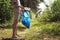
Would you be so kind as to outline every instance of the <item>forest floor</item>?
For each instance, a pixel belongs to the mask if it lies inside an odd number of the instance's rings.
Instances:
[[[28,29],[25,27],[21,23],[18,23],[17,27],[18,26],[17,34],[21,36],[25,36],[26,40],[60,40],[60,35],[53,35],[53,34],[48,34],[48,33],[47,34],[45,30],[46,29],[45,26],[49,26],[51,25],[54,24],[53,26],[55,25],[55,23],[50,23],[48,24],[48,23],[46,23],[42,25],[42,23],[40,25],[39,22],[36,21],[33,21],[31,23],[30,29]],[[12,37],[12,27],[9,28],[0,28],[0,40],[3,38]],[[43,32],[41,30],[42,30],[42,28],[45,28]],[[49,32],[49,30],[46,31]],[[56,23],[57,24],[57,23]],[[55,32],[54,32],[55,33]],[[58,32],[57,32],[58,33]],[[60,34],[60,33],[59,34]]]

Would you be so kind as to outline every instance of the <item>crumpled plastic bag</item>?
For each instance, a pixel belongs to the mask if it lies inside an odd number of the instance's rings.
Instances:
[[[22,17],[22,24],[28,28],[30,28],[30,14],[28,10],[26,10],[21,14],[23,14]]]

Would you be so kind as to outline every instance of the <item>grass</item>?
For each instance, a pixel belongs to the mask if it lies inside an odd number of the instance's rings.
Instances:
[[[45,22],[47,23],[43,22],[39,22],[35,23],[37,21],[31,23],[34,23],[31,27],[30,31],[27,33],[27,37],[26,40],[60,40],[60,31],[59,33],[60,29],[60,22]]]
[[[18,25],[18,30],[17,31],[18,35],[22,36],[21,35],[23,36],[24,35],[26,39],[27,40],[60,40],[60,22],[39,22],[36,20],[33,21],[33,19],[31,23],[30,29],[28,29],[20,23],[18,23],[17,27]],[[12,35],[12,28],[13,27],[9,28],[0,29],[0,38],[5,37],[11,37]]]

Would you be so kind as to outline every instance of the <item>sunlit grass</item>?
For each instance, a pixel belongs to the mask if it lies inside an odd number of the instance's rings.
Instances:
[[[12,31],[12,29],[0,29],[0,37],[9,37],[7,36],[8,34],[10,38]]]

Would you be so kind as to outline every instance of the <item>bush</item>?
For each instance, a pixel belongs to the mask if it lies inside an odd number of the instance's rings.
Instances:
[[[10,0],[0,0],[0,24],[5,26],[6,24],[10,24],[12,22],[13,14],[12,7],[10,2],[12,1]]]
[[[60,1],[58,0],[55,2],[54,2],[51,8],[52,14],[51,12],[52,17],[49,19],[52,21],[60,21],[60,8],[59,10],[60,6]]]
[[[46,11],[44,11],[42,15],[41,14],[38,20],[40,21],[44,21],[47,22],[45,21],[53,22],[60,21],[60,8],[59,10],[60,6],[60,1],[59,0],[55,1],[52,5],[51,10],[50,11],[47,7]]]
[[[39,21],[45,22],[50,21],[49,16],[47,12],[48,12],[50,11],[46,9],[38,18],[38,22]]]

